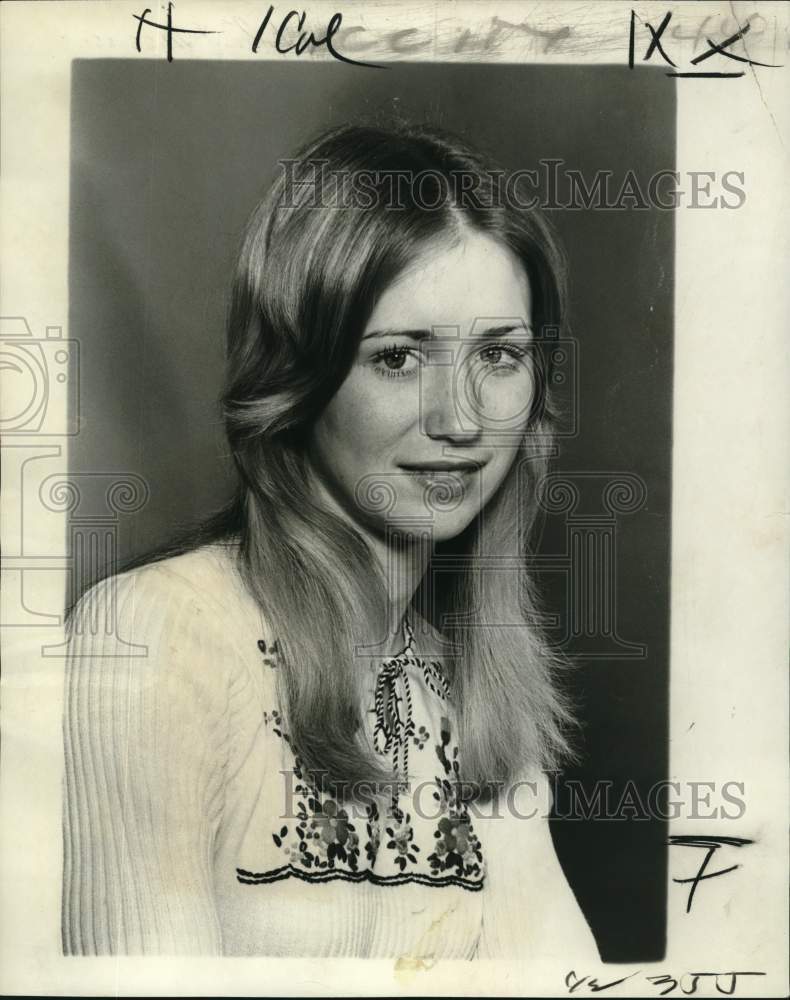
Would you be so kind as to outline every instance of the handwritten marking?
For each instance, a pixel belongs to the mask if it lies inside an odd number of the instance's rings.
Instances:
[[[166,31],[167,35],[167,62],[173,62],[173,34],[215,34],[220,32],[199,29],[179,28],[174,27],[172,17],[173,3],[169,1],[167,9],[167,24],[162,24],[147,19],[147,15],[151,13],[151,8],[145,8],[141,15],[132,14],[133,18],[139,21],[136,34],[136,48],[138,53],[142,52],[141,45],[141,34],[144,25]]]
[[[568,988],[568,992],[572,993],[579,987],[586,984],[591,991],[598,992],[614,987],[637,975],[641,970],[635,972],[620,978],[612,980],[606,983],[599,984],[596,977],[578,977],[573,969],[565,976],[565,983]],[[572,978],[576,980],[572,985],[570,981]]]
[[[675,835],[670,837],[668,842],[670,846],[682,846],[702,848],[707,849],[707,853],[695,875],[688,878],[672,878],[677,884],[691,884],[685,912],[690,912],[697,887],[701,881],[727,874],[740,867],[739,863],[717,871],[706,873],[707,867],[715,852],[724,845],[740,847],[753,843],[750,839],[731,837],[717,836]]]
[[[738,977],[749,976],[766,976],[764,971],[754,971],[741,970],[724,972],[687,972],[675,976],[665,973],[644,976],[645,981],[657,987],[667,987],[658,991],[657,996],[666,996],[679,988],[682,995],[692,995],[705,985],[705,980],[714,979],[713,985],[717,993],[732,996],[736,990]],[[565,977],[565,983],[569,994],[585,986],[592,994],[614,988],[640,974],[642,969],[627,975],[601,984],[595,976],[580,976],[572,969]]]
[[[636,28],[637,20],[643,23],[650,35],[650,40],[641,62],[650,61],[654,53],[658,53],[667,65],[671,66],[674,71],[665,73],[667,77],[682,78],[737,78],[745,76],[745,71],[677,71],[677,65],[663,47],[662,40],[672,17],[672,10],[666,13],[656,29],[649,21],[643,21],[632,8],[630,19],[628,55],[628,67],[633,70],[635,63]],[[752,29],[750,20],[743,27],[719,43],[713,41],[706,35],[704,40],[708,43],[709,49],[691,60],[691,65],[696,66],[715,55],[719,55],[750,67],[781,68],[780,64],[771,64],[754,60],[746,56],[741,56],[729,51],[729,47],[743,38]]]
[[[323,37],[316,37],[312,31],[308,32],[303,30],[307,15],[305,11],[290,10],[280,21],[275,36],[274,46],[276,51],[281,54],[295,53],[298,58],[307,50],[325,47],[332,57],[347,64],[372,68],[389,68],[376,64],[352,59],[341,54],[334,46],[333,40],[342,25],[342,13],[335,12],[330,19]],[[252,44],[252,52],[257,53],[259,45],[275,10],[274,5],[270,5],[261,22]],[[296,29],[299,33],[297,39],[290,44],[285,44],[284,37],[287,31],[292,28],[291,22],[296,18]]]

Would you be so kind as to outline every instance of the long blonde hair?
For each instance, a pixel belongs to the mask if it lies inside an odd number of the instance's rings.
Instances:
[[[324,132],[287,163],[249,222],[237,264],[228,324],[228,367],[222,406],[239,484],[231,504],[202,528],[192,543],[233,533],[240,537],[240,565],[245,581],[281,644],[280,697],[291,739],[316,782],[341,796],[363,783],[392,780],[365,735],[358,688],[360,672],[353,653],[385,621],[386,585],[369,545],[358,531],[321,506],[311,488],[305,443],[312,422],[344,381],[378,296],[431,240],[454,237],[462,225],[487,234],[509,248],[522,263],[531,283],[534,329],[562,326],[565,294],[565,261],[550,228],[540,213],[504,203],[498,195],[494,167],[456,138],[428,126],[347,125]],[[569,751],[567,733],[573,717],[556,677],[560,662],[551,654],[540,632],[535,598],[525,563],[537,505],[534,490],[545,472],[553,421],[548,390],[552,366],[538,339],[538,381],[526,436],[508,476],[480,515],[458,538],[435,548],[449,566],[441,593],[432,593],[430,568],[415,599],[448,639],[455,654],[444,662],[458,722],[462,772],[472,797],[488,798],[496,784],[515,778],[528,767],[555,768]],[[400,187],[393,205],[393,177],[422,175],[419,204],[411,189]],[[508,570],[480,572],[475,561],[508,558]],[[350,186],[365,174],[368,200],[354,202]]]

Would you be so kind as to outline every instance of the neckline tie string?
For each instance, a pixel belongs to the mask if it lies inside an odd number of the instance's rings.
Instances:
[[[413,630],[406,614],[402,623],[405,644],[401,653],[383,661],[376,680],[374,706],[376,718],[374,729],[374,747],[379,754],[390,753],[397,781],[408,782],[408,760],[409,744],[415,732],[412,692],[408,670],[408,666],[417,666],[421,671],[427,685],[435,694],[446,700],[449,695],[448,687],[438,664],[432,662],[429,670],[424,659],[416,655]]]

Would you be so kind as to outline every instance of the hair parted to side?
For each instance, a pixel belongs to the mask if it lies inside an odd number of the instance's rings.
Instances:
[[[565,261],[549,225],[538,211],[504,204],[495,196],[496,168],[455,137],[433,127],[398,124],[345,125],[325,131],[288,161],[251,217],[237,263],[228,322],[227,377],[222,399],[227,435],[239,479],[234,501],[193,536],[193,545],[232,534],[240,535],[240,570],[281,646],[280,698],[292,742],[315,779],[342,797],[346,788],[393,780],[365,736],[359,686],[362,672],[354,651],[387,621],[386,582],[363,535],[320,504],[311,486],[305,444],[312,423],[343,383],[378,297],[431,242],[457,240],[465,228],[487,234],[511,250],[523,264],[531,285],[534,331],[564,324]],[[554,769],[570,752],[566,733],[574,718],[556,677],[560,664],[540,635],[533,587],[526,571],[474,572],[474,556],[526,556],[537,507],[534,489],[545,473],[553,421],[548,390],[551,363],[543,356],[528,429],[510,473],[480,516],[458,537],[440,548],[471,557],[442,594],[424,598],[430,570],[415,600],[438,611],[437,626],[459,652],[445,665],[459,725],[462,778],[485,799],[497,783],[516,779],[529,768]],[[399,184],[393,204],[393,177],[421,175],[420,188]],[[525,501],[523,485],[525,462],[531,493]]]

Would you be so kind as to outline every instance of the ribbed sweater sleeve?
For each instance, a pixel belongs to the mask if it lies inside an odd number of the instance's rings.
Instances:
[[[228,729],[228,683],[221,664],[229,657],[222,629],[209,604],[186,580],[155,565],[102,581],[83,596],[72,614],[66,671],[64,729],[65,756],[63,948],[65,954],[221,954],[222,942],[213,900],[211,865],[213,846],[222,810]]]

